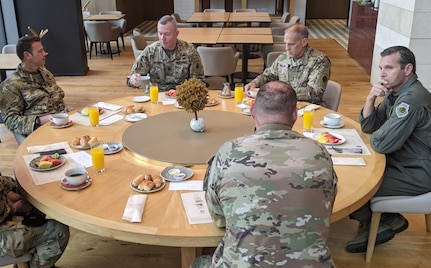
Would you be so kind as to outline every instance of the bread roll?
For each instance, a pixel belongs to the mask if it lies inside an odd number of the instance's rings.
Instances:
[[[144,175],[140,174],[142,175],[138,175],[132,182],[132,186],[136,187],[144,181]]]
[[[157,188],[161,186],[163,181],[162,179],[159,175],[155,175],[153,178],[153,182],[156,188]]]
[[[129,106],[126,110],[126,113],[134,113],[134,109],[132,105],[130,108]]]
[[[145,180],[147,180],[152,181],[153,179],[152,175],[150,174],[145,174]]]
[[[145,180],[143,181],[138,185],[138,189],[141,190],[148,191],[152,190],[154,186],[154,182],[149,180]]]
[[[80,137],[76,137],[72,139],[72,144],[73,146],[77,146],[81,144],[80,143],[81,138]]]
[[[88,140],[88,144],[91,148],[92,147],[96,146],[99,142],[97,138],[95,137],[91,137],[89,141]]]
[[[135,106],[134,109],[135,114],[136,113],[140,113],[144,112],[144,107],[142,106]]]
[[[81,137],[80,141],[80,145],[84,147],[87,147],[88,145],[88,141],[90,140],[90,136],[88,135],[83,135],[85,136]]]

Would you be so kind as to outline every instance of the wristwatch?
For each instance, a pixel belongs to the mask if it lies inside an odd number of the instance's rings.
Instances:
[[[36,129],[41,126],[40,118],[38,117],[36,117],[34,127],[34,129]]]

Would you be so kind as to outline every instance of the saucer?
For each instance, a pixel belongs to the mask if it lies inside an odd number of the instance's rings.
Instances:
[[[147,115],[144,113],[132,113],[127,115],[123,118],[127,121],[130,122],[137,122],[146,118],[147,118]]]
[[[220,93],[218,93],[218,97],[227,99],[234,98],[234,94],[228,95],[223,95]]]
[[[107,155],[114,154],[122,150],[123,149],[123,145],[121,143],[117,142],[108,142],[103,144],[104,154]]]
[[[170,166],[161,171],[161,175],[165,180],[175,182],[187,180],[193,176],[193,170],[190,169],[186,167],[180,166]]]
[[[61,188],[66,190],[73,191],[77,191],[86,188],[91,185],[92,181],[91,177],[89,176],[87,176],[87,178],[85,182],[81,184],[77,185],[72,185],[65,183],[63,183],[61,179],[60,184]]]
[[[69,127],[73,125],[73,121],[71,120],[67,123],[62,125],[58,125],[52,122],[49,123],[49,125],[51,128],[58,129],[65,128]]]
[[[325,121],[323,120],[319,122],[321,123],[320,124],[324,127],[333,129],[337,129],[343,127],[344,125],[344,123],[342,122],[338,123],[340,124],[334,125],[329,125],[323,122]]]
[[[150,97],[148,96],[137,96],[133,98],[132,99],[133,102],[141,103],[146,102],[150,100]]]

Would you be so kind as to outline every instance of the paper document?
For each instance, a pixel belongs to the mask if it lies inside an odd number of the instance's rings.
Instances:
[[[184,207],[190,224],[198,224],[211,223],[212,219],[209,213],[206,201],[204,196],[205,192],[203,191],[199,192],[183,193],[181,195]]]
[[[332,157],[333,164],[336,165],[344,165],[365,166],[366,164],[363,158],[362,157],[356,158]]]

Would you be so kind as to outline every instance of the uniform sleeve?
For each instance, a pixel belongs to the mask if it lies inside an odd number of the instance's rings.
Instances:
[[[10,130],[17,133],[24,135],[28,135],[35,129],[35,125],[36,115],[24,115],[25,106],[23,98],[19,90],[20,85],[18,81],[14,83],[12,79],[10,82],[3,83],[1,86],[0,107],[2,107],[2,116],[4,120],[6,127]]]
[[[324,92],[326,88],[330,75],[330,69],[331,65],[328,57],[322,55],[317,58],[309,68],[308,77],[302,78],[307,82],[307,86],[303,87],[299,87],[295,88],[297,94],[298,100],[306,100],[312,103],[318,104],[322,102]],[[308,75],[305,71],[302,75]]]
[[[370,140],[372,148],[377,152],[387,154],[399,150],[410,136],[416,127],[420,122],[425,116],[426,111],[414,105],[402,102],[394,105],[389,113],[388,119],[382,124],[380,128],[373,132]]]
[[[256,85],[256,87],[260,87],[266,83],[271,82],[269,81],[274,81],[279,79],[278,72],[278,58],[277,58],[272,65],[266,68],[262,74],[258,76],[250,82],[257,84]]]
[[[9,177],[4,176],[0,176],[0,224],[2,223],[11,216],[12,212],[12,210],[9,206],[7,202],[7,198],[6,196],[8,192],[14,189],[17,185],[14,179]]]
[[[146,75],[149,73],[150,67],[151,66],[148,45],[141,54],[135,60],[132,66],[131,70],[129,74],[129,78],[132,74],[139,73],[142,75]],[[129,79],[127,79],[127,84],[130,88],[135,86],[130,83]]]

